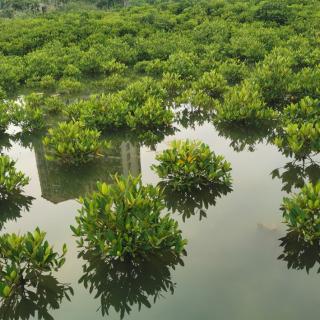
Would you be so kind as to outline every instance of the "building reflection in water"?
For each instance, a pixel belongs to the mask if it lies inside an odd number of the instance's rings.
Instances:
[[[141,174],[140,153],[140,146],[127,141],[122,141],[115,139],[111,141],[111,147],[107,152],[106,156],[93,162],[80,167],[64,167],[54,162],[46,160],[44,146],[39,138],[33,144],[40,183],[41,187],[42,197],[51,202],[56,204],[65,201],[77,198],[95,190],[97,180],[111,182],[111,175],[117,174],[126,176],[130,173],[134,176]]]

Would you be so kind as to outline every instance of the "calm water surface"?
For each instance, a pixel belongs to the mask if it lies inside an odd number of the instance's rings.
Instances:
[[[55,320],[119,319],[122,311],[124,319],[180,320],[281,319],[317,319],[319,298],[318,251],[311,250],[295,243],[295,237],[287,238],[291,250],[284,250],[279,239],[287,235],[286,228],[281,222],[281,213],[279,209],[283,197],[287,194],[283,189],[290,190],[290,181],[295,182],[301,169],[294,167],[292,163],[287,166],[296,174],[285,174],[284,179],[272,178],[271,172],[286,165],[291,160],[286,158],[272,145],[262,142],[255,145],[254,152],[247,147],[240,153],[230,139],[222,137],[211,124],[206,124],[192,129],[184,129],[157,145],[156,152],[146,147],[139,147],[125,140],[117,139],[107,161],[102,161],[78,171],[66,170],[46,162],[40,140],[35,139],[30,143],[12,142],[12,147],[4,152],[17,160],[17,167],[31,177],[31,183],[26,188],[26,195],[34,197],[30,210],[14,220],[4,221],[2,232],[23,232],[31,230],[38,226],[47,233],[48,238],[59,251],[63,243],[68,243],[67,262],[55,276],[61,283],[69,283],[75,291],[70,303],[66,298],[54,308],[47,308],[50,314]],[[141,173],[145,183],[157,184],[158,179],[149,166],[155,162],[155,153],[164,149],[173,138],[189,138],[200,139],[209,145],[216,153],[224,155],[232,164],[233,192],[216,199],[216,205],[209,205],[200,221],[199,207],[194,214],[189,217],[190,207],[181,207],[185,214],[174,213],[188,241],[187,256],[183,258],[183,263],[158,261],[140,266],[112,266],[98,267],[87,277],[88,288],[78,281],[83,275],[84,260],[77,258],[77,248],[69,227],[73,223],[79,204],[73,199],[93,189],[97,179],[108,180],[111,173]],[[302,176],[309,174],[312,179],[320,179],[316,165],[302,172]],[[277,258],[283,253],[287,254],[294,267],[289,269],[287,261]],[[109,308],[109,315],[102,316],[102,310]],[[101,295],[104,305],[101,309]],[[305,269],[311,265],[309,273]],[[90,284],[93,289],[90,294]]]

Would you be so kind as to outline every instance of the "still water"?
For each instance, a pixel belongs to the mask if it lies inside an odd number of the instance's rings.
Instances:
[[[314,164],[304,169],[281,154],[274,145],[266,143],[261,137],[256,145],[247,146],[242,140],[236,141],[228,137],[228,132],[218,131],[209,123],[189,129],[181,128],[179,132],[167,137],[153,150],[113,136],[113,147],[105,161],[100,161],[81,170],[67,170],[46,161],[40,139],[35,138],[29,141],[11,141],[11,148],[4,151],[17,161],[17,167],[31,178],[31,182],[25,189],[25,194],[34,198],[28,211],[4,219],[2,232],[23,232],[31,230],[38,226],[47,233],[48,240],[59,250],[64,242],[68,245],[67,262],[55,276],[62,283],[70,284],[74,291],[70,302],[65,298],[49,304],[50,298],[44,299],[43,306],[51,316],[43,319],[69,320],[106,319],[152,319],[185,320],[278,319],[318,319],[319,287],[319,250],[307,248],[288,235],[282,221],[279,209],[283,196],[308,174],[311,179],[319,179],[318,166]],[[149,168],[155,161],[156,153],[166,148],[172,139],[199,139],[208,144],[216,153],[224,155],[232,165],[233,191],[216,199],[202,194],[203,201],[208,203],[208,208],[203,207],[201,212],[201,199],[194,199],[186,206],[181,199],[170,198],[171,206],[179,207],[180,212],[174,214],[179,221],[184,237],[188,239],[187,256],[180,261],[155,261],[133,266],[113,265],[97,266],[84,274],[83,266],[89,263],[77,258],[77,248],[69,226],[73,223],[79,204],[74,199],[94,188],[96,180],[108,180],[110,175],[117,172],[121,174],[141,174],[145,183],[157,184],[158,178]],[[243,132],[246,140],[255,140],[251,133]],[[21,307],[21,319],[29,319],[23,313],[29,314]],[[34,310],[42,308],[41,303],[35,303]],[[2,319],[10,319],[10,314],[5,314]],[[287,240],[286,248],[280,245]],[[36,313],[31,319],[39,319]],[[284,258],[277,258],[284,253]],[[108,310],[108,315],[102,316]]]

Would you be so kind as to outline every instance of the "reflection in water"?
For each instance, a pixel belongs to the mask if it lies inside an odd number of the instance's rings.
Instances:
[[[232,147],[234,151],[239,152],[246,150],[246,149],[251,152],[255,151],[256,144],[261,143],[266,139],[270,138],[271,134],[273,133],[274,125],[269,122],[264,122],[257,125],[251,125],[253,126],[245,125],[219,124],[216,124],[215,127],[219,134],[219,136],[224,137],[231,140],[230,147]]]
[[[178,111],[176,115],[176,120],[182,127],[187,128],[194,128],[199,125],[203,125],[206,122],[208,122],[212,120],[214,116],[214,112],[211,110],[205,110],[197,108],[193,108],[192,106],[187,106],[181,110],[178,110]]]
[[[207,217],[206,210],[211,206],[216,206],[216,200],[226,194],[232,191],[230,187],[221,185],[217,185],[206,187],[200,187],[194,191],[180,192],[174,191],[171,187],[167,185],[163,182],[159,183],[160,187],[164,190],[164,194],[166,203],[166,207],[171,211],[181,213],[183,221],[195,215],[199,215],[199,221],[203,218]]]
[[[71,286],[59,283],[52,275],[40,275],[32,280],[32,288],[20,287],[10,298],[1,301],[0,308],[0,319],[7,320],[23,320],[36,319],[53,320],[54,318],[50,315],[49,311],[58,309],[65,297],[70,301],[70,296],[73,296],[73,290]]]
[[[40,138],[32,141],[35,153],[42,194],[43,197],[53,203],[59,203],[68,200],[77,198],[90,192],[96,188],[96,182],[99,180],[109,181],[111,175],[116,173],[127,176],[130,172],[133,176],[139,175],[141,171],[140,160],[140,148],[127,141],[111,140],[112,147],[107,152],[105,157],[81,167],[63,167],[54,162],[46,160],[44,147]]]
[[[130,141],[134,144],[138,144],[141,146],[145,146],[151,149],[152,150],[156,150],[156,145],[161,142],[167,137],[175,134],[178,130],[177,128],[173,127],[170,127],[163,129],[160,131],[155,132],[153,131],[143,131],[135,130],[126,135],[126,140]]]
[[[318,163],[312,160],[309,162],[304,161],[300,162],[297,161],[289,162],[282,168],[277,168],[271,172],[272,178],[279,178],[282,182],[283,185],[282,190],[287,192],[287,194],[291,192],[293,188],[302,188],[305,183],[309,181],[315,184],[320,180],[320,167]]]
[[[320,273],[320,243],[316,242],[312,244],[305,242],[302,236],[297,233],[293,231],[289,231],[285,237],[281,238],[281,243],[280,245],[283,249],[283,253],[277,258],[286,262],[288,269],[292,269],[301,270],[306,269],[307,273],[314,267],[318,267],[318,273]]]
[[[12,220],[16,220],[21,217],[21,212],[24,211],[29,211],[31,205],[34,198],[29,196],[26,196],[19,194],[12,196],[7,199],[3,200],[0,201],[0,230],[1,230],[6,222]]]
[[[154,256],[147,258],[132,260],[122,261],[114,259],[103,260],[99,257],[87,251],[79,254],[85,261],[83,268],[83,275],[79,281],[90,291],[90,293],[94,292],[95,298],[100,298],[100,308],[102,315],[108,315],[111,307],[119,314],[122,320],[127,313],[129,316],[133,306],[138,306],[139,312],[142,306],[149,308],[151,307],[151,302],[155,303],[163,294],[169,292],[173,295],[176,284],[171,280],[171,271],[178,265],[183,265],[183,261],[181,257],[177,256],[170,252],[164,253],[160,256]]]
[[[10,149],[11,145],[10,139],[10,135],[9,135],[5,133],[0,133],[0,154],[2,153],[4,149]]]

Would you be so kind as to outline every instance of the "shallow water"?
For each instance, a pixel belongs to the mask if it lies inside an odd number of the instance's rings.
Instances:
[[[240,319],[314,319],[318,318],[319,285],[317,256],[319,252],[309,251],[298,245],[291,247],[291,261],[302,270],[287,267],[287,262],[277,258],[284,252],[279,238],[286,236],[286,228],[281,222],[280,204],[288,189],[288,179],[296,179],[296,175],[287,175],[284,180],[272,178],[271,172],[286,165],[291,160],[286,158],[273,146],[262,141],[255,146],[253,152],[246,148],[238,153],[232,140],[222,137],[211,124],[205,124],[191,129],[182,129],[173,136],[169,136],[152,151],[146,147],[141,147],[119,138],[114,142],[114,147],[106,160],[77,171],[65,170],[45,160],[40,139],[24,142],[24,147],[18,142],[12,142],[12,147],[4,152],[17,160],[17,167],[31,177],[31,182],[25,189],[25,194],[35,198],[28,212],[21,212],[21,216],[14,220],[5,221],[1,232],[23,232],[31,230],[38,226],[47,233],[48,240],[59,250],[64,242],[68,245],[67,262],[55,276],[63,283],[69,283],[75,291],[70,303],[66,298],[57,309],[47,308],[53,319],[120,319],[121,310],[125,310],[124,319],[174,319],[217,319],[221,320]],[[107,266],[102,277],[96,276],[95,288],[91,294],[79,280],[83,274],[82,266],[85,262],[77,257],[77,248],[69,226],[73,223],[79,204],[73,199],[92,190],[97,179],[108,180],[110,174],[117,172],[125,175],[130,171],[134,174],[141,173],[145,183],[157,184],[158,179],[149,166],[155,162],[155,153],[164,149],[173,138],[186,138],[199,139],[210,145],[215,152],[223,155],[232,163],[233,191],[216,199],[216,203],[206,210],[206,217],[199,218],[199,210],[189,217],[174,213],[183,231],[184,237],[188,239],[187,256],[183,258],[184,265],[176,264],[175,268],[165,263],[156,261],[153,267],[146,264],[123,270],[118,266]],[[110,306],[110,315],[102,317],[100,297],[95,298],[97,288],[102,295],[106,306]],[[319,179],[318,170],[313,170],[310,174],[312,179]],[[315,266],[307,273],[306,266],[315,262]],[[8,314],[2,319],[9,319]]]

